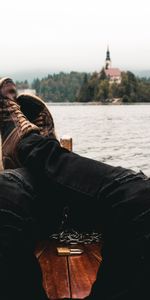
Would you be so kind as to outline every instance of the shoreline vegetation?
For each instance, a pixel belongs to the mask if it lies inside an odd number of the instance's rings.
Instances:
[[[121,73],[121,81],[119,84],[114,81],[112,83],[105,73],[103,68],[100,73],[96,72],[92,74],[88,73],[74,72],[67,73],[61,72],[57,74],[49,75],[41,79],[37,78],[33,80],[32,84],[29,84],[27,80],[23,81],[17,81],[16,83],[18,89],[27,89],[31,88],[36,90],[36,94],[43,98],[46,102],[63,103],[76,103],[74,102],[89,104],[119,105],[124,104],[150,103],[150,78],[143,77],[143,78],[136,76],[130,71],[124,72]]]

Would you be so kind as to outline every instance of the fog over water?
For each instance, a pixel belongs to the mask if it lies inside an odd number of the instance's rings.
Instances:
[[[150,70],[150,20],[149,16],[150,8],[150,0],[125,0],[127,1],[113,0],[102,1],[96,0],[62,0],[43,0],[43,1],[29,0],[24,1],[17,0],[11,1],[1,1],[1,16],[0,20],[1,36],[1,45],[0,76],[12,74],[20,71],[29,72],[29,71],[37,73],[43,72],[47,73],[63,71],[67,72],[72,70],[90,72],[98,71],[103,67],[107,45],[110,45],[112,63],[114,67],[118,67],[122,70]]]

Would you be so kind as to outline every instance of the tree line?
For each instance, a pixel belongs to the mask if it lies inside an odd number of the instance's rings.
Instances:
[[[99,101],[104,103],[108,102],[112,102],[113,99],[120,99],[123,103],[134,102],[150,102],[150,79],[144,78],[140,78],[136,76],[130,71],[122,72],[121,77],[121,81],[119,84],[116,82],[110,82],[105,73],[105,69],[101,69],[103,70],[99,73],[96,72],[92,74],[89,80],[85,74],[84,79],[78,98],[78,101],[83,102],[95,101]]]
[[[121,77],[121,83],[113,82],[112,84],[106,76],[104,69],[102,69],[100,73],[94,72],[93,74],[77,72],[73,72],[67,73],[61,72],[58,74],[49,75],[41,79],[37,78],[33,80],[32,84],[29,84],[27,80],[21,82],[17,81],[17,87],[20,89],[32,88],[36,90],[37,95],[41,97],[47,102],[91,102],[93,101],[105,103],[112,102],[113,99],[120,99],[123,103],[138,102],[150,102],[150,78],[140,78],[136,76],[130,71],[122,72]]]
[[[49,74],[48,76],[41,79],[37,78],[33,80],[32,84],[29,84],[27,80],[23,81],[18,81],[16,82],[17,86],[17,88],[22,89],[26,89],[31,88],[36,90],[36,94],[42,98],[47,102],[72,102],[77,101],[78,96],[84,79],[85,73],[77,72],[73,72],[67,73],[61,72],[58,74],[52,74],[54,75]],[[90,75],[91,74],[87,74],[88,79]]]

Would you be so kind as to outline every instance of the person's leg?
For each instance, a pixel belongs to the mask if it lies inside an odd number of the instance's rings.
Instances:
[[[10,117],[11,127],[11,131],[14,130],[15,134],[7,135],[7,146],[9,141],[15,140],[15,144],[12,144],[12,147],[7,147],[7,153],[8,157],[21,163],[27,165],[31,173],[39,180],[39,184],[45,181],[45,187],[51,189],[52,185],[62,192],[60,200],[58,203],[60,206],[61,200],[65,196],[69,203],[73,203],[73,207],[76,212],[78,207],[77,222],[79,221],[78,216],[82,211],[80,206],[84,207],[84,215],[92,216],[89,223],[96,224],[102,224],[104,234],[105,254],[108,250],[113,253],[110,266],[115,266],[114,258],[118,256],[114,252],[114,248],[112,244],[112,239],[113,233],[120,238],[120,232],[123,233],[128,245],[130,244],[127,235],[130,227],[128,222],[128,231],[122,226],[128,219],[128,214],[132,215],[133,208],[136,207],[135,202],[132,209],[129,202],[124,208],[124,203],[128,202],[128,195],[130,200],[134,200],[137,196],[137,192],[132,194],[132,190],[130,184],[125,185],[125,182],[129,183],[130,181],[135,182],[140,179],[141,174],[136,175],[131,171],[120,168],[116,168],[91,160],[83,158],[73,153],[68,152],[60,147],[59,143],[55,140],[43,138],[35,134],[27,137],[23,139],[29,132],[39,132],[38,128],[32,124],[24,117],[16,103],[3,98],[1,103]],[[104,255],[103,272],[105,279],[102,287],[114,285],[109,281],[111,272],[107,274],[107,262],[107,258],[110,262],[110,256]],[[112,276],[115,287],[117,283],[114,279],[118,278],[120,284],[119,274],[122,278],[123,271],[120,275],[113,267],[114,276]],[[114,294],[105,289],[107,295],[111,293],[111,298],[103,297],[105,299],[112,299]],[[3,115],[3,125],[7,124],[7,115]],[[121,250],[125,254],[127,245],[123,251],[118,243],[117,251]],[[22,139],[18,150],[17,154],[16,147]],[[124,186],[124,190],[120,190],[120,185]],[[113,210],[114,207],[119,207],[119,210]],[[51,197],[49,200],[50,203],[54,202]],[[80,199],[79,203],[74,196]],[[133,184],[133,191],[136,190]],[[91,210],[88,215],[88,212],[91,206]],[[102,293],[105,290],[101,288]],[[44,189],[42,188],[44,197]],[[5,111],[2,108],[2,113]],[[116,237],[115,241],[119,240]]]
[[[120,167],[115,167],[90,159],[80,156],[61,147],[58,141],[54,139],[46,138],[36,134],[31,134],[31,135],[21,140],[18,149],[18,157],[21,163],[27,166],[31,173],[39,182],[39,187],[42,192],[47,194],[51,192],[51,187],[53,186],[55,190],[61,191],[59,193],[60,201],[65,198],[67,204],[72,207],[72,210],[77,219],[78,223],[81,215],[82,223],[86,217],[89,224],[90,225],[94,219],[96,223],[96,219],[95,214],[97,214],[99,224],[101,220],[108,212],[109,203],[105,201],[105,196],[111,193],[113,193],[120,184],[117,178],[129,178],[134,176],[134,172]],[[84,216],[80,214],[84,212]]]
[[[3,158],[7,165],[16,166],[23,164],[28,154],[27,152],[31,150],[31,165],[30,162],[30,158],[28,158],[28,168],[39,181],[39,186],[42,193],[42,197],[45,198],[47,189],[52,190],[52,186],[56,186],[54,193],[57,189],[61,198],[59,202],[59,208],[62,201],[62,195],[73,208],[74,215],[77,216],[80,209],[81,220],[86,204],[86,213],[88,224],[93,222],[98,219],[95,216],[97,209],[97,205],[92,205],[91,207],[92,200],[97,198],[97,195],[101,193],[100,201],[97,203],[101,206],[105,193],[113,190],[116,186],[115,178],[123,174],[126,176],[132,172],[121,168],[115,168],[99,162],[85,158],[79,156],[66,150],[61,148],[57,140],[48,138],[43,138],[39,135],[34,134],[29,137],[29,144],[28,142],[28,138],[23,139],[23,138],[31,133],[40,132],[39,128],[28,120],[21,111],[19,106],[15,97],[10,97],[9,80],[3,79],[0,88],[0,100],[1,130],[3,146]],[[16,147],[21,139],[24,146],[21,148],[22,158],[18,158]],[[53,128],[53,122],[49,120],[48,124]],[[40,187],[45,184],[45,189]],[[104,208],[103,206],[103,213],[105,216]],[[91,219],[91,222],[89,222],[89,215]],[[15,85],[11,80],[11,84]],[[51,200],[52,198],[52,194],[50,194]],[[99,221],[101,218],[99,215]]]
[[[60,147],[59,143],[55,140],[43,138],[34,134],[23,139],[18,147],[18,153],[20,161],[27,166],[32,174],[39,178],[39,182],[44,181],[46,187],[53,184],[60,192],[61,198],[66,198],[72,209],[74,221],[82,228],[96,227],[103,231],[104,237],[103,264],[99,271],[96,283],[94,285],[89,299],[97,299],[97,296],[107,300],[114,299],[123,300],[130,299],[130,296],[138,295],[136,283],[146,282],[146,275],[148,270],[144,271],[143,263],[141,263],[141,258],[144,254],[144,267],[146,264],[146,258],[143,248],[140,253],[139,243],[136,250],[138,254],[135,256],[136,235],[138,232],[137,227],[133,227],[134,219],[145,209],[149,210],[150,183],[142,173],[136,174],[130,170],[110,166],[96,161],[81,157]],[[143,231],[141,235],[142,239],[146,231]],[[140,293],[145,293],[142,287]],[[143,196],[143,202],[140,200]]]
[[[33,189],[33,186],[28,179],[27,173],[23,171],[5,171],[0,173],[0,300],[9,300],[13,299],[18,300],[31,300],[35,299],[44,300],[48,300],[42,285],[42,276],[40,268],[35,256],[34,252],[36,237],[36,221],[33,212],[36,205],[35,200],[35,193]]]
[[[149,255],[150,251],[150,181],[144,174],[140,173],[127,180],[127,178],[122,179],[117,189],[105,197],[106,202],[109,202],[111,206],[110,213],[106,217],[108,222],[105,225],[103,256],[103,261],[98,273],[96,281],[92,289],[90,299],[96,299],[96,295],[100,295],[102,298],[110,300],[112,299],[116,300],[145,299],[150,299],[150,293],[149,283],[150,273],[150,259]]]

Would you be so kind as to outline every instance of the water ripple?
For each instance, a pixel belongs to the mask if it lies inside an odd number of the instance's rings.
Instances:
[[[133,168],[137,170],[141,169],[150,177],[150,160],[148,159],[150,156],[150,105],[133,105],[115,106],[77,105],[48,105],[54,117],[57,132],[59,137],[65,134],[70,135],[73,139],[74,151],[82,155],[117,166],[118,165],[129,168]]]

